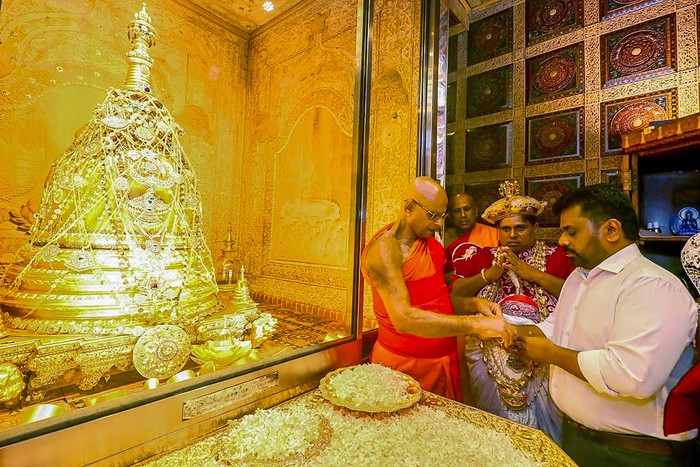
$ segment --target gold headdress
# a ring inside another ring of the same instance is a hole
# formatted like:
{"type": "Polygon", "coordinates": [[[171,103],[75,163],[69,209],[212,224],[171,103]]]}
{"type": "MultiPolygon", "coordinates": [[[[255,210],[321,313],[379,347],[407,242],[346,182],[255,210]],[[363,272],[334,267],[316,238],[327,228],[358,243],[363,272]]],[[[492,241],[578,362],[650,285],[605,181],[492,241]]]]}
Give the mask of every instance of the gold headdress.
{"type": "Polygon", "coordinates": [[[502,198],[496,201],[486,208],[481,217],[493,224],[507,217],[519,215],[530,215],[539,216],[543,211],[547,203],[528,196],[520,195],[520,188],[517,181],[506,181],[501,184],[499,191],[502,198]]]}

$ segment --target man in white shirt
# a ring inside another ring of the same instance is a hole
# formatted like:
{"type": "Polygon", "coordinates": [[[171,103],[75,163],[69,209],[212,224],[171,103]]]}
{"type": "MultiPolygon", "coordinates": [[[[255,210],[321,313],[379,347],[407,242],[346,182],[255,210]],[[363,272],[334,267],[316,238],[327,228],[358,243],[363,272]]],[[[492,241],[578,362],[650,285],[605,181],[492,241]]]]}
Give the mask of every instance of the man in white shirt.
{"type": "Polygon", "coordinates": [[[565,281],[555,312],[540,325],[516,328],[519,346],[534,360],[551,364],[550,391],[553,400],[564,414],[563,448],[575,462],[582,466],[628,465],[632,466],[695,465],[697,429],[667,437],[663,433],[664,405],[669,391],[692,365],[692,342],[697,322],[697,308],[689,293],[675,276],[642,256],[635,242],[638,238],[638,219],[628,196],[618,189],[607,185],[594,185],[566,193],[554,206],[554,213],[560,216],[560,244],[578,268],[565,281]]]}

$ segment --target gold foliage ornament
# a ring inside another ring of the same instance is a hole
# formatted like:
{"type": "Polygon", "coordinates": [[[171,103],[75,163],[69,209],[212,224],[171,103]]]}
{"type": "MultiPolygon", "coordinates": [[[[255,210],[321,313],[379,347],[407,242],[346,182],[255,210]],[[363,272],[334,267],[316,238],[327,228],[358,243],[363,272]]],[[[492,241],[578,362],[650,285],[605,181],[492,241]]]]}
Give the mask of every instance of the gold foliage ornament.
{"type": "Polygon", "coordinates": [[[203,234],[201,204],[194,173],[179,141],[184,132],[160,101],[151,95],[150,70],[154,62],[148,50],[155,44],[156,32],[144,7],[127,26],[131,49],[126,55],[127,77],[123,87],[110,90],[104,102],[95,108],[93,117],[65,153],[55,161],[45,187],[22,259],[8,267],[0,291],[0,302],[8,328],[43,334],[139,335],[143,327],[170,323],[191,331],[206,317],[220,310],[212,258],[203,234]]]}

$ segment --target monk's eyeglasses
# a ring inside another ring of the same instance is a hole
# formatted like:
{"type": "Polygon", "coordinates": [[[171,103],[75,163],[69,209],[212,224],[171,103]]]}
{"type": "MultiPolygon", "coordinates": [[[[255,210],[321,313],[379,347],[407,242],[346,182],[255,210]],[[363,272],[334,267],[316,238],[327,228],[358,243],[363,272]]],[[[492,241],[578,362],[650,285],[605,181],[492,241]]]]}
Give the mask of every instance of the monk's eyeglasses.
{"type": "Polygon", "coordinates": [[[410,199],[410,201],[411,201],[423,209],[428,215],[430,220],[433,221],[443,220],[447,217],[447,213],[446,212],[440,213],[432,211],[428,209],[420,203],[414,199],[410,199]]]}

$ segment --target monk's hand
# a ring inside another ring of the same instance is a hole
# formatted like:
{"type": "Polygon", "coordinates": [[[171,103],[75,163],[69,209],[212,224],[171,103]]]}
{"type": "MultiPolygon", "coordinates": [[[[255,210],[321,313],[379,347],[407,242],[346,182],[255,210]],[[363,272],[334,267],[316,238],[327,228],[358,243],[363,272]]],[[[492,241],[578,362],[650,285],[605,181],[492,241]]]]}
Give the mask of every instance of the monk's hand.
{"type": "Polygon", "coordinates": [[[476,311],[485,316],[502,316],[502,310],[500,305],[496,303],[490,301],[483,298],[473,298],[476,311]]]}
{"type": "Polygon", "coordinates": [[[480,340],[485,340],[496,339],[501,341],[505,347],[511,347],[515,337],[512,328],[505,320],[502,316],[479,317],[480,325],[477,333],[480,340]]]}

